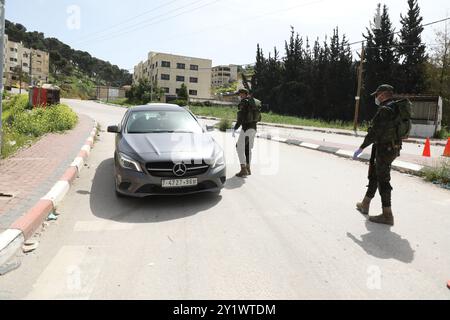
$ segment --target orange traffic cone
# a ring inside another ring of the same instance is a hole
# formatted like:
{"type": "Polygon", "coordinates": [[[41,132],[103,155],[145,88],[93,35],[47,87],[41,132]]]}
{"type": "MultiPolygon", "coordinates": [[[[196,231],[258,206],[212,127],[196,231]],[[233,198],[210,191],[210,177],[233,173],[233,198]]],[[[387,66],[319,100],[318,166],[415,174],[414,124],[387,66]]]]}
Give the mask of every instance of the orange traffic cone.
{"type": "Polygon", "coordinates": [[[431,150],[430,141],[427,137],[426,141],[425,146],[423,153],[423,157],[431,157],[431,150]]]}
{"type": "Polygon", "coordinates": [[[445,157],[450,157],[450,138],[448,138],[448,142],[444,151],[443,157],[444,156],[445,157]]]}

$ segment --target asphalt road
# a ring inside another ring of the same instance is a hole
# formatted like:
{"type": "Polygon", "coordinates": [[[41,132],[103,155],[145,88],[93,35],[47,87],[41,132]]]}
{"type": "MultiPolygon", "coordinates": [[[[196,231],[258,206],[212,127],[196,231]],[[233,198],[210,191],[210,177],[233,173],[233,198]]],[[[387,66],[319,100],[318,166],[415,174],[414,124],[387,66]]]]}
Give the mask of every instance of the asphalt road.
{"type": "MultiPolygon", "coordinates": [[[[246,180],[233,178],[238,168],[232,137],[218,132],[213,134],[226,150],[229,182],[221,195],[199,195],[184,197],[160,197],[144,199],[116,199],[113,187],[113,135],[102,132],[85,169],[58,210],[59,218],[41,236],[38,250],[20,258],[22,265],[19,269],[0,278],[0,299],[308,299],[450,299],[450,290],[445,287],[450,275],[450,192],[424,182],[418,178],[393,172],[395,228],[370,224],[355,209],[355,204],[365,193],[367,168],[365,164],[314,151],[263,140],[257,140],[254,175],[246,180]]],[[[105,128],[120,121],[125,110],[89,102],[67,101],[76,111],[93,117],[105,128]]],[[[381,205],[377,195],[372,214],[379,214],[381,205]]]]}

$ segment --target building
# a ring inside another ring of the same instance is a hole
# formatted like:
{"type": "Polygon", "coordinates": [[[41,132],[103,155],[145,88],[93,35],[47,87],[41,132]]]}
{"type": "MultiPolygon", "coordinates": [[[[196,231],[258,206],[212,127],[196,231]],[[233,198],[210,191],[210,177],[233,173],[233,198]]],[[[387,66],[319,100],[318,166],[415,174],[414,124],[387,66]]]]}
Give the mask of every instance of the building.
{"type": "Polygon", "coordinates": [[[224,65],[220,66],[217,66],[212,68],[212,87],[221,87],[228,84],[233,82],[238,81],[238,66],[236,65],[224,65]]]}
{"type": "Polygon", "coordinates": [[[135,84],[142,79],[147,79],[160,88],[165,92],[166,97],[170,96],[173,97],[178,94],[182,84],[184,83],[188,89],[188,93],[191,98],[207,99],[211,99],[211,76],[212,60],[168,54],[164,53],[150,52],[147,60],[138,64],[134,69],[133,79],[135,84]]]}
{"type": "Polygon", "coordinates": [[[7,36],[5,37],[4,68],[4,83],[5,87],[20,86],[20,73],[22,73],[22,87],[27,87],[33,79],[33,84],[40,84],[48,82],[49,72],[49,54],[46,52],[27,48],[20,43],[9,41],[7,36]]]}

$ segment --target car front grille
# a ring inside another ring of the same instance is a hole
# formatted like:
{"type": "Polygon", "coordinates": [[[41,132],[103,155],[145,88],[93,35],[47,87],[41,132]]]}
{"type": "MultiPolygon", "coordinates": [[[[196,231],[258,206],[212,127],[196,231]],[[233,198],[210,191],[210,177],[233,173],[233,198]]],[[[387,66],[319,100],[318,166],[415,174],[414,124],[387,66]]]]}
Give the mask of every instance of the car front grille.
{"type": "Polygon", "coordinates": [[[146,168],[149,174],[155,177],[172,178],[183,178],[196,176],[204,174],[209,170],[210,166],[203,161],[201,163],[197,162],[182,162],[186,167],[187,171],[184,175],[180,176],[175,175],[173,171],[174,167],[177,164],[173,162],[159,162],[147,163],[146,168]]]}
{"type": "Polygon", "coordinates": [[[154,185],[145,185],[140,188],[135,192],[138,194],[150,194],[154,193],[159,194],[175,194],[195,192],[204,191],[217,188],[216,182],[209,181],[205,181],[196,186],[192,187],[176,188],[164,188],[160,186],[154,185]]]}

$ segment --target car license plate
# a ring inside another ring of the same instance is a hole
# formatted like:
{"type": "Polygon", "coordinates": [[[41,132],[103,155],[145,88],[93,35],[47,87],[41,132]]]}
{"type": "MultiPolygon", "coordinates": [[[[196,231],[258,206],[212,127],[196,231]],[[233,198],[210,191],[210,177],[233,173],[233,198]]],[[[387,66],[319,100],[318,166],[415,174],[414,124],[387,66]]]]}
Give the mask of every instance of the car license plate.
{"type": "Polygon", "coordinates": [[[163,180],[162,183],[162,187],[165,188],[179,188],[197,186],[198,184],[198,180],[197,178],[193,178],[191,179],[187,179],[167,180],[163,180]]]}

